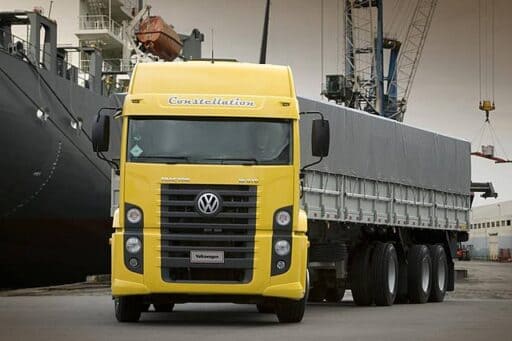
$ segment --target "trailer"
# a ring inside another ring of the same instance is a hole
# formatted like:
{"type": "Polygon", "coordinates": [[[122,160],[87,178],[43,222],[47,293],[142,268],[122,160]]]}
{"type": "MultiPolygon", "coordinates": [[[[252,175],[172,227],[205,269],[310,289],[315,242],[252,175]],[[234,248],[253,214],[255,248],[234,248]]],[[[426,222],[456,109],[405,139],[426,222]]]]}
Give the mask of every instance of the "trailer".
{"type": "Polygon", "coordinates": [[[306,166],[302,174],[301,203],[308,216],[309,258],[309,269],[311,280],[310,301],[340,301],[346,288],[351,288],[356,303],[365,305],[373,302],[386,305],[392,303],[394,294],[401,300],[423,302],[428,299],[443,300],[445,291],[454,289],[454,275],[453,262],[458,242],[466,240],[469,221],[471,176],[470,171],[470,143],[349,108],[299,97],[299,108],[304,113],[320,113],[330,124],[331,144],[328,156],[310,168],[306,165],[316,162],[317,158],[312,157],[310,148],[311,118],[315,115],[302,115],[300,123],[302,164],[306,166]],[[388,265],[386,278],[398,271],[398,289],[389,288],[387,297],[377,297],[366,288],[386,286],[377,278],[371,279],[371,273],[377,271],[382,262],[395,264],[388,265]],[[417,271],[412,260],[406,259],[412,255],[411,251],[420,253],[428,266],[421,278],[426,284],[415,292],[407,288],[419,280],[407,273],[417,271]],[[396,259],[378,259],[382,248],[395,248],[396,259]],[[439,253],[447,256],[439,260],[439,253]]]}

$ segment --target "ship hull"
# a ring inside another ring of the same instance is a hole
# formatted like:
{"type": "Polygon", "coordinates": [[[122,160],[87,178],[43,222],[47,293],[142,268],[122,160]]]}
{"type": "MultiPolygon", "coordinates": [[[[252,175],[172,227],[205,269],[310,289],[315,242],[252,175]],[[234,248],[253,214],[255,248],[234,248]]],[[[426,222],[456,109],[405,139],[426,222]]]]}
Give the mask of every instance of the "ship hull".
{"type": "MultiPolygon", "coordinates": [[[[0,287],[24,287],[64,283],[84,280],[86,275],[108,272],[110,263],[108,239],[111,233],[110,202],[110,167],[92,152],[90,137],[92,123],[99,108],[116,105],[110,98],[78,85],[74,82],[42,68],[36,68],[20,58],[0,52],[0,158],[0,232],[0,287]]],[[[119,141],[119,129],[114,126],[112,140],[119,141]]],[[[113,145],[114,154],[119,147],[113,145]]]]}

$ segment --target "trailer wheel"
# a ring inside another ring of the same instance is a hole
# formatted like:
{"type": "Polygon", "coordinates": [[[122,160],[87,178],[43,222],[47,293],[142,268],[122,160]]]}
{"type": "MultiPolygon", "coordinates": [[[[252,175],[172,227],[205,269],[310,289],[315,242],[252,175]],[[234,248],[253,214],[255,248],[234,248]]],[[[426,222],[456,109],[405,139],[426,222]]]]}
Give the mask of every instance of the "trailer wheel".
{"type": "Polygon", "coordinates": [[[275,305],[267,302],[264,303],[260,303],[256,304],[256,307],[259,313],[266,313],[264,314],[271,313],[275,313],[275,305]]]}
{"type": "Polygon", "coordinates": [[[411,303],[426,303],[430,295],[432,280],[432,262],[429,250],[426,245],[413,245],[408,252],[408,295],[411,303]]]}
{"type": "Polygon", "coordinates": [[[275,305],[275,312],[280,323],[296,323],[300,322],[303,318],[306,307],[307,302],[309,293],[309,272],[307,272],[306,277],[306,289],[303,298],[299,300],[283,299],[278,300],[275,305]]]}
{"type": "Polygon", "coordinates": [[[430,295],[429,300],[431,302],[443,302],[447,289],[448,279],[448,267],[446,255],[445,251],[442,245],[437,244],[430,246],[430,253],[432,260],[432,286],[430,295]]]}
{"type": "Polygon", "coordinates": [[[174,303],[160,303],[156,304],[153,304],[155,312],[172,312],[174,308],[174,303]]]}
{"type": "Polygon", "coordinates": [[[120,297],[116,297],[114,302],[115,306],[115,313],[116,319],[120,322],[137,322],[140,318],[142,307],[142,303],[139,296],[122,296],[120,297]]]}
{"type": "Polygon", "coordinates": [[[360,245],[355,251],[352,256],[349,276],[350,278],[350,288],[352,292],[353,299],[355,304],[361,306],[367,306],[373,303],[370,269],[370,258],[372,250],[371,245],[360,245]]]}
{"type": "Polygon", "coordinates": [[[371,271],[373,276],[372,280],[373,286],[373,297],[377,306],[389,306],[393,304],[397,294],[398,280],[399,266],[395,247],[390,243],[377,242],[373,250],[371,264],[371,271]]]}

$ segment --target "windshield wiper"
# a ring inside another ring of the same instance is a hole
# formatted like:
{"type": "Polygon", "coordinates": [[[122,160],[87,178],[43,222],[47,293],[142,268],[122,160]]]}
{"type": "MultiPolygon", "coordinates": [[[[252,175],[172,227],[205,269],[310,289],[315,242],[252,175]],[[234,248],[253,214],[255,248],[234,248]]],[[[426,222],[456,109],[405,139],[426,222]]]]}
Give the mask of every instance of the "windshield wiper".
{"type": "Polygon", "coordinates": [[[190,158],[187,156],[163,156],[151,155],[149,156],[142,156],[134,158],[131,159],[134,161],[138,161],[151,160],[158,161],[156,160],[163,162],[167,164],[171,164],[184,163],[178,161],[185,161],[185,163],[190,163],[190,158]]]}
{"type": "Polygon", "coordinates": [[[203,160],[210,161],[208,160],[216,161],[220,161],[220,164],[230,164],[237,165],[235,164],[250,165],[255,165],[260,164],[258,160],[254,158],[204,158],[206,159],[201,159],[203,160]]]}

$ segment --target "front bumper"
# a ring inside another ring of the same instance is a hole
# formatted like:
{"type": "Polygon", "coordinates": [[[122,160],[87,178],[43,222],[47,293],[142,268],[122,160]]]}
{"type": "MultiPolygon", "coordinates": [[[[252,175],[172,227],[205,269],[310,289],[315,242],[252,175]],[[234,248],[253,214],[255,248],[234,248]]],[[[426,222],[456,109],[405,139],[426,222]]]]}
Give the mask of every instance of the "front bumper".
{"type": "Polygon", "coordinates": [[[307,254],[308,242],[305,233],[293,233],[291,264],[289,270],[281,275],[271,276],[272,233],[268,231],[257,231],[255,237],[254,263],[252,280],[248,283],[168,282],[162,280],[160,236],[158,229],[150,229],[146,228],[144,234],[144,274],[138,274],[127,269],[124,263],[123,233],[119,232],[113,233],[112,244],[112,296],[141,295],[174,295],[184,302],[187,297],[191,301],[211,300],[213,296],[226,301],[253,301],[255,296],[285,298],[298,300],[304,297],[307,267],[307,254]]]}

